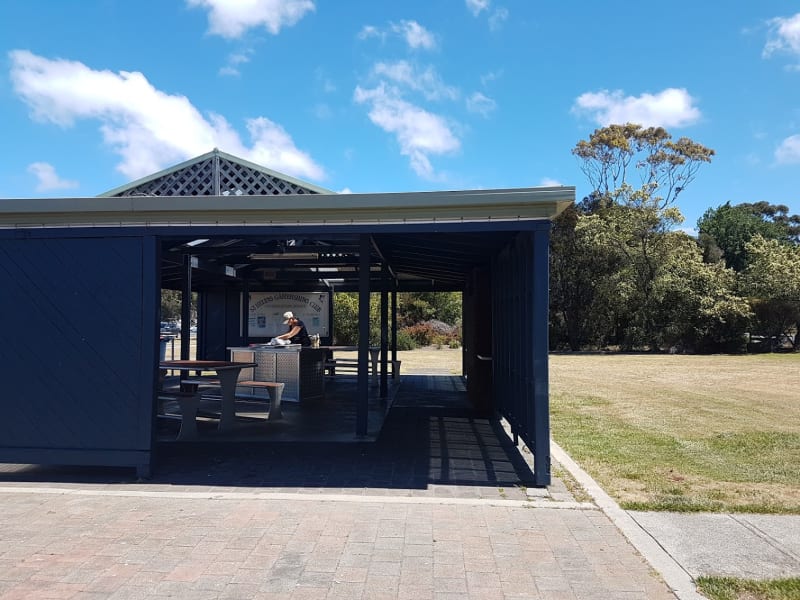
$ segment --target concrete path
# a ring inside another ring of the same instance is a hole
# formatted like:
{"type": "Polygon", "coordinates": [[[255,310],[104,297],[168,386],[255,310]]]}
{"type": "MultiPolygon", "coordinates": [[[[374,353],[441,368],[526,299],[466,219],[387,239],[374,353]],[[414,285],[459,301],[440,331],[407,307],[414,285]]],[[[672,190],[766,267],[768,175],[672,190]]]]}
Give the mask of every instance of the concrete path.
{"type": "Polygon", "coordinates": [[[800,515],[771,515],[684,513],[625,511],[583,470],[556,444],[551,444],[553,456],[589,494],[595,502],[661,576],[680,600],[695,600],[705,598],[696,591],[694,580],[700,576],[724,576],[751,579],[776,579],[800,576],[800,515]]]}
{"type": "Polygon", "coordinates": [[[695,578],[702,575],[711,575],[755,579],[772,579],[792,577],[800,577],[800,515],[702,514],[691,514],[630,511],[631,516],[647,532],[656,539],[663,548],[695,578]]]}

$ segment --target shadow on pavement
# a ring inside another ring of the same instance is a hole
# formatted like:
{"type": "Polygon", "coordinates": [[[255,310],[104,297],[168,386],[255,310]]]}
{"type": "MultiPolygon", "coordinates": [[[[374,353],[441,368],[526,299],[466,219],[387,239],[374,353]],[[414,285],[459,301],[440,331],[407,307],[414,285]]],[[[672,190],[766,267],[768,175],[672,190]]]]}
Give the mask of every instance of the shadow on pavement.
{"type": "MultiPolygon", "coordinates": [[[[450,486],[512,489],[532,485],[533,473],[496,418],[478,414],[468,408],[462,379],[454,377],[403,376],[402,383],[375,442],[263,442],[162,444],[158,446],[153,477],[146,483],[188,486],[268,487],[272,491],[285,491],[289,488],[333,488],[339,491],[370,488],[424,490],[432,486],[450,486]]],[[[94,467],[62,467],[38,465],[0,465],[0,482],[132,483],[137,480],[130,469],[94,467]]]]}

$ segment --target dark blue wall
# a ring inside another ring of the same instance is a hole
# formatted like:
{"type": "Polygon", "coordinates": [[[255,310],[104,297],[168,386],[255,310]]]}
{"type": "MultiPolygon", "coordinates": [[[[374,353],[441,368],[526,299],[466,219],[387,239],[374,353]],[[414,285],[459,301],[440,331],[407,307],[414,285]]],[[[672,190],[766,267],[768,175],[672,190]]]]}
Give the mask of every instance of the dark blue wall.
{"type": "Polygon", "coordinates": [[[151,456],[158,335],[157,310],[157,248],[153,237],[90,238],[50,238],[12,239],[0,238],[0,402],[0,462],[129,465],[147,472],[151,456]]]}
{"type": "Polygon", "coordinates": [[[520,436],[534,455],[534,476],[536,486],[547,486],[551,481],[548,354],[549,280],[549,223],[541,223],[532,231],[521,232],[493,261],[492,278],[492,321],[493,395],[496,407],[509,423],[513,432],[520,436]]]}

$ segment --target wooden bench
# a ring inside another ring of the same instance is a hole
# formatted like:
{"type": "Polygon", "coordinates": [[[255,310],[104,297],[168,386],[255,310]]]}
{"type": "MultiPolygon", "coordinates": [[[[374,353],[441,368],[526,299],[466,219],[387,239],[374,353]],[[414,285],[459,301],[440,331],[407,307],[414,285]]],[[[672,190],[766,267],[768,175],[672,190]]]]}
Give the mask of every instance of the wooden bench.
{"type": "Polygon", "coordinates": [[[281,402],[282,398],[282,394],[286,383],[278,382],[247,380],[237,381],[237,386],[255,388],[267,389],[270,397],[270,407],[268,416],[268,420],[278,420],[282,418],[281,402]]]}
{"type": "Polygon", "coordinates": [[[197,425],[196,420],[200,403],[200,393],[198,390],[192,391],[170,390],[159,390],[157,394],[157,398],[159,402],[172,401],[177,401],[180,411],[180,428],[176,439],[183,441],[196,439],[198,435],[197,425]]]}
{"type": "MultiPolygon", "coordinates": [[[[355,359],[326,359],[323,365],[324,369],[330,376],[335,376],[337,368],[350,372],[357,373],[358,367],[358,361],[355,359]]],[[[392,378],[396,379],[400,373],[401,360],[396,361],[390,360],[386,363],[391,364],[392,370],[392,378]]],[[[369,362],[372,367],[372,374],[377,375],[377,363],[369,362]]]]}

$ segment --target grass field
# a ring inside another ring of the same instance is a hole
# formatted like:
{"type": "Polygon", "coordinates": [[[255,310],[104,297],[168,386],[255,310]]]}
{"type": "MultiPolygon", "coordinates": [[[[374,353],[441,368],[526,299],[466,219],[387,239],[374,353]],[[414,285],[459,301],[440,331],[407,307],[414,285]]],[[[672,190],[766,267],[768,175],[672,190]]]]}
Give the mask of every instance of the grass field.
{"type": "Polygon", "coordinates": [[[709,577],[700,577],[697,582],[699,591],[712,600],[795,600],[800,598],[800,578],[793,578],[777,580],[761,581],[746,580],[731,578],[709,577]]]}
{"type": "Polygon", "coordinates": [[[741,356],[620,355],[551,355],[550,362],[551,418],[553,438],[626,508],[652,510],[800,513],[800,355],[788,354],[741,356]]]}

